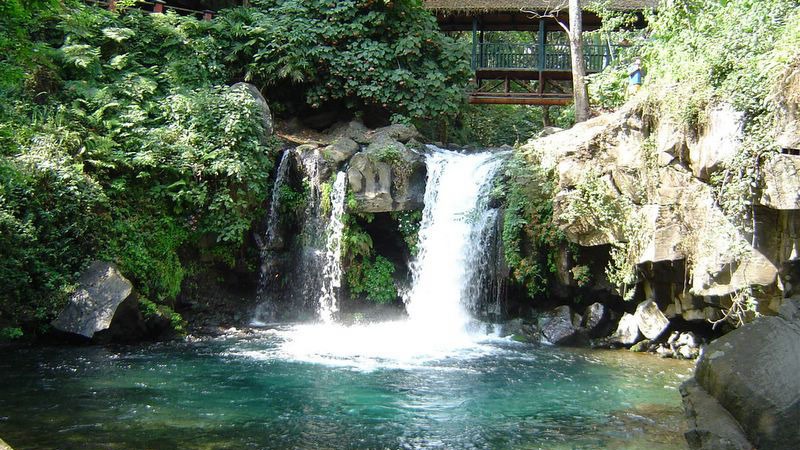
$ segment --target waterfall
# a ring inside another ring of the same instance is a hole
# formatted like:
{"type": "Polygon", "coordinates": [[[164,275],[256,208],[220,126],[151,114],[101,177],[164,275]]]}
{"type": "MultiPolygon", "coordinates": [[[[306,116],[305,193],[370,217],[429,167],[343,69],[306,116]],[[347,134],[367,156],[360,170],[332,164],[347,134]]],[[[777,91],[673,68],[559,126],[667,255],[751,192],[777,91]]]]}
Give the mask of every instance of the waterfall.
{"type": "Polygon", "coordinates": [[[476,309],[476,305],[480,300],[485,275],[493,261],[489,254],[493,249],[488,243],[496,222],[497,210],[489,208],[489,195],[494,175],[502,162],[502,157],[492,153],[480,153],[467,155],[435,148],[426,161],[428,172],[425,197],[425,206],[419,234],[418,255],[412,266],[413,285],[406,299],[410,320],[426,328],[434,327],[441,329],[445,324],[448,332],[464,332],[470,320],[469,311],[476,309]]]}
{"type": "Polygon", "coordinates": [[[339,172],[332,187],[330,200],[331,210],[330,218],[327,230],[328,234],[326,242],[325,261],[324,260],[322,291],[319,300],[319,316],[324,322],[329,323],[333,321],[338,310],[338,293],[341,286],[342,271],[341,264],[341,245],[344,226],[342,219],[344,208],[347,176],[345,172],[339,172]]]}
{"type": "Polygon", "coordinates": [[[271,194],[271,199],[270,206],[267,218],[266,229],[264,237],[264,244],[267,249],[274,249],[276,246],[276,238],[277,228],[279,221],[280,195],[280,188],[283,184],[284,179],[288,171],[289,163],[289,157],[292,153],[292,149],[286,149],[282,155],[277,170],[271,194]]]}
{"type": "Polygon", "coordinates": [[[256,236],[260,250],[260,260],[261,264],[257,292],[257,304],[251,323],[255,325],[261,325],[274,321],[277,312],[276,307],[272,299],[266,298],[264,294],[267,286],[268,270],[268,265],[271,251],[281,247],[283,243],[279,242],[277,231],[279,223],[280,189],[288,172],[290,155],[294,149],[288,149],[283,152],[277,168],[271,194],[270,205],[266,221],[266,228],[263,238],[256,236]]]}
{"type": "MultiPolygon", "coordinates": [[[[490,242],[497,237],[497,211],[489,208],[489,196],[494,176],[506,156],[495,153],[462,154],[431,147],[426,160],[428,172],[424,208],[419,237],[417,258],[412,264],[412,286],[404,297],[409,318],[405,320],[360,324],[347,326],[332,322],[298,325],[280,333],[284,341],[278,351],[291,359],[316,363],[353,366],[367,370],[379,367],[416,367],[427,362],[452,357],[478,357],[494,350],[485,342],[494,338],[483,327],[470,326],[477,323],[469,314],[486,295],[487,271],[494,273],[496,248],[490,242]]],[[[338,263],[337,249],[341,239],[334,231],[341,221],[331,220],[327,261],[338,263]]],[[[336,270],[326,271],[327,286],[334,287],[341,274],[338,265],[336,270]]],[[[345,196],[338,176],[332,200],[333,208],[345,196]]],[[[323,305],[336,295],[333,289],[333,297],[323,296],[323,305]]],[[[332,219],[337,213],[332,210],[332,219]]]]}

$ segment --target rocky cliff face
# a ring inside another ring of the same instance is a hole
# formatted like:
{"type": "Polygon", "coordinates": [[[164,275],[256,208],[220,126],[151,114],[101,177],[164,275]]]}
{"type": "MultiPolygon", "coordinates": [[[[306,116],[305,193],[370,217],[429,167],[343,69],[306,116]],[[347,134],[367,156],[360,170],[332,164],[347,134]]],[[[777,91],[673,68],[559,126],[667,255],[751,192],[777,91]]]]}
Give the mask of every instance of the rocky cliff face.
{"type": "Polygon", "coordinates": [[[800,211],[800,156],[774,153],[758,164],[756,205],[748,205],[745,223],[722,208],[715,191],[720,183],[714,179],[723,166],[740,152],[744,137],[744,116],[725,103],[711,108],[703,125],[697,130],[686,130],[669,121],[644,112],[642,105],[631,104],[619,111],[598,117],[574,127],[530,142],[521,149],[532,162],[554,170],[557,186],[554,202],[554,218],[571,242],[587,247],[610,244],[616,252],[616,271],[628,271],[628,280],[642,298],[653,298],[669,317],[680,316],[689,321],[721,318],[744,289],[754,288],[760,312],[775,313],[787,281],[780,277],[798,259],[800,211]],[[680,273],[655,277],[656,268],[679,268],[680,273]]]}

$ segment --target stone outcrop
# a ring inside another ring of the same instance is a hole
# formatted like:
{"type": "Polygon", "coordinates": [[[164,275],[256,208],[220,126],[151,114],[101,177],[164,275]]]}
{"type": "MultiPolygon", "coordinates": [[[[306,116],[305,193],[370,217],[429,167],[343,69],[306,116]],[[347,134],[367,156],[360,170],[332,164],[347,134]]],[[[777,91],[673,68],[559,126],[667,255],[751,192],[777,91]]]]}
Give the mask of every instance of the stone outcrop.
{"type": "MultiPolygon", "coordinates": [[[[710,395],[739,425],[755,448],[763,450],[800,448],[800,380],[797,376],[800,371],[800,320],[797,315],[798,305],[782,307],[782,317],[764,317],[742,327],[709,344],[698,360],[694,379],[704,393],[710,395]]],[[[689,412],[700,417],[701,412],[696,411],[699,400],[691,393],[694,388],[690,381],[684,389],[686,400],[693,405],[689,412]]],[[[702,434],[703,423],[688,433],[702,434]]],[[[692,448],[740,448],[736,447],[708,447],[696,446],[692,448]]]]}
{"type": "Polygon", "coordinates": [[[752,450],[753,446],[749,442],[744,432],[734,418],[712,397],[705,392],[693,379],[682,385],[680,389],[687,418],[689,429],[685,434],[686,439],[692,449],[697,450],[752,450]]]}
{"type": "Polygon", "coordinates": [[[800,156],[777,154],[771,157],[765,164],[764,179],[765,185],[761,201],[761,204],[770,208],[780,210],[796,210],[800,209],[800,156]]]}
{"type": "MultiPolygon", "coordinates": [[[[753,221],[755,233],[746,230],[720,207],[709,178],[741,149],[745,116],[724,103],[710,108],[702,129],[687,131],[669,120],[645,115],[638,105],[631,103],[616,112],[602,115],[563,131],[532,140],[520,148],[531,162],[553,171],[556,183],[552,217],[569,241],[585,247],[627,244],[633,263],[641,267],[654,264],[679,262],[690,268],[667,289],[662,289],[654,299],[672,316],[695,320],[718,319],[728,297],[746,288],[757,287],[762,305],[774,303],[782,288],[778,275],[784,263],[800,258],[797,212],[800,208],[800,156],[774,155],[760,169],[764,191],[753,221]],[[691,308],[681,307],[677,297],[685,292],[702,301],[691,308]]],[[[605,278],[604,273],[595,271],[592,278],[605,278]]]]}
{"type": "Polygon", "coordinates": [[[51,324],[59,331],[78,335],[91,339],[95,334],[109,328],[119,306],[132,295],[133,289],[131,282],[124,277],[113,263],[101,261],[95,261],[84,271],[78,282],[78,289],[71,297],[68,304],[51,324]]]}
{"type": "Polygon", "coordinates": [[[426,171],[423,155],[409,146],[415,145],[411,140],[418,134],[413,127],[393,125],[367,133],[366,138],[371,143],[363,150],[355,154],[350,160],[347,172],[349,188],[356,202],[356,210],[363,212],[382,212],[421,209],[423,205],[426,171]]]}

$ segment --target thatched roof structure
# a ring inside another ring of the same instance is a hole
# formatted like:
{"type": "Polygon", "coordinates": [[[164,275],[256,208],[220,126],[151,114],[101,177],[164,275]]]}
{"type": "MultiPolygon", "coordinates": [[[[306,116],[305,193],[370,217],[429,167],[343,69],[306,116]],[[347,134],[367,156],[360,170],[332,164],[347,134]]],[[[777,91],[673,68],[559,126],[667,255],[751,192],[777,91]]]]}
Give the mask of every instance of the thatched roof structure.
{"type": "MultiPolygon", "coordinates": [[[[567,10],[567,0],[471,0],[467,1],[457,0],[424,0],[424,7],[437,13],[456,14],[494,13],[505,12],[518,12],[523,10],[546,11],[557,9],[567,10]]],[[[657,7],[658,0],[610,0],[607,5],[610,10],[633,11],[657,7]]]]}

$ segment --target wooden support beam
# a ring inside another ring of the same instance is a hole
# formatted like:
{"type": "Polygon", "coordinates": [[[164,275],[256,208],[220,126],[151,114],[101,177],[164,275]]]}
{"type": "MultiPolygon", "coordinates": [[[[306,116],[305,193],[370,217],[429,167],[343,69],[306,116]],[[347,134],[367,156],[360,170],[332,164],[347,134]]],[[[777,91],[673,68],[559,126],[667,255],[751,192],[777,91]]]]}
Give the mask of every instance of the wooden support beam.
{"type": "Polygon", "coordinates": [[[570,98],[540,97],[531,97],[495,96],[487,96],[483,95],[479,96],[474,96],[470,95],[468,100],[470,104],[505,104],[528,105],[551,106],[564,106],[570,104],[573,100],[570,98]]]}
{"type": "Polygon", "coordinates": [[[472,70],[476,70],[478,66],[477,55],[477,45],[478,47],[477,38],[477,17],[473,17],[472,20],[472,70]]]}

